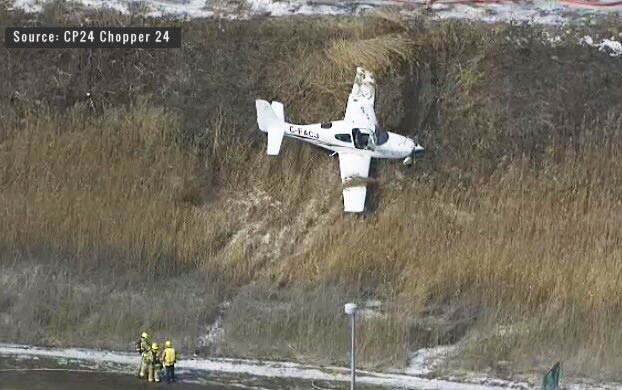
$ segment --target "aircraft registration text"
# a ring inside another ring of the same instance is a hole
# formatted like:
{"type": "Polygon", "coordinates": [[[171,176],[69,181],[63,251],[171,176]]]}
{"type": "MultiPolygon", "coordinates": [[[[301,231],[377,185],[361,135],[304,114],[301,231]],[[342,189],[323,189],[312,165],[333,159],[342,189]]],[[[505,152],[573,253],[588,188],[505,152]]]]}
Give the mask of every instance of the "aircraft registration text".
{"type": "Polygon", "coordinates": [[[301,127],[290,126],[290,130],[289,128],[290,133],[304,137],[309,138],[319,139],[319,134],[313,131],[307,129],[299,128],[301,127]]]}

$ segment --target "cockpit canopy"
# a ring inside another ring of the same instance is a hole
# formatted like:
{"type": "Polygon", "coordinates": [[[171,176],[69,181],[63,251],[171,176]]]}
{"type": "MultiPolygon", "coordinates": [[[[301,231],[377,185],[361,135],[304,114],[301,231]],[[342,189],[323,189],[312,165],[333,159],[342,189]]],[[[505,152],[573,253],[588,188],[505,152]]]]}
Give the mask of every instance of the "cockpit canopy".
{"type": "Polygon", "coordinates": [[[384,131],[379,125],[376,125],[375,130],[376,145],[381,145],[387,142],[389,138],[389,136],[388,132],[384,131]]]}
{"type": "Polygon", "coordinates": [[[354,146],[359,149],[374,149],[375,146],[383,144],[387,142],[389,137],[388,133],[383,131],[378,125],[375,130],[366,128],[352,128],[352,134],[354,142],[354,146]]]}

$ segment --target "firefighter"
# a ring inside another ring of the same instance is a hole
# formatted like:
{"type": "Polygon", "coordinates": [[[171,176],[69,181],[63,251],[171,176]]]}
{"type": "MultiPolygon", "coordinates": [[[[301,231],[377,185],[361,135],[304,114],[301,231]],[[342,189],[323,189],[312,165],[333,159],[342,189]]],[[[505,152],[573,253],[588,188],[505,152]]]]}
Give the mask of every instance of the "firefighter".
{"type": "Polygon", "coordinates": [[[171,383],[175,381],[174,366],[176,362],[176,352],[170,340],[165,340],[165,348],[162,354],[162,362],[164,366],[164,372],[167,383],[171,383]]]}
{"type": "Polygon", "coordinates": [[[149,367],[148,376],[148,382],[160,382],[160,370],[162,369],[162,365],[160,359],[160,346],[156,343],[151,344],[151,352],[147,355],[149,355],[149,362],[148,369],[149,367]]]}
{"type": "Polygon", "coordinates": [[[143,332],[139,341],[136,346],[136,350],[140,353],[141,357],[141,362],[139,370],[139,378],[145,378],[148,367],[147,361],[148,357],[151,353],[151,345],[148,332],[143,332]]]}

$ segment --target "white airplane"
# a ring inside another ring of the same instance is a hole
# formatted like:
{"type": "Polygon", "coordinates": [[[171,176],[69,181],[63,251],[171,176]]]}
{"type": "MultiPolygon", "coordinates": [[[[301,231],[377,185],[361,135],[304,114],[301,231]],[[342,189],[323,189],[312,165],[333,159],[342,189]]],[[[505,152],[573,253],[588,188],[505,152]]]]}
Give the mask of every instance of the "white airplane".
{"type": "Polygon", "coordinates": [[[374,111],[375,91],[375,82],[372,73],[358,66],[352,90],[349,96],[344,120],[307,125],[296,125],[285,122],[283,104],[275,101],[271,103],[264,100],[256,100],[257,120],[259,129],[268,134],[267,155],[278,155],[284,136],[296,138],[330,150],[338,154],[342,181],[344,185],[343,194],[344,212],[364,212],[366,193],[365,181],[368,177],[371,158],[404,159],[404,165],[411,165],[416,154],[423,152],[424,148],[412,139],[398,134],[383,131],[378,124],[374,111]]]}

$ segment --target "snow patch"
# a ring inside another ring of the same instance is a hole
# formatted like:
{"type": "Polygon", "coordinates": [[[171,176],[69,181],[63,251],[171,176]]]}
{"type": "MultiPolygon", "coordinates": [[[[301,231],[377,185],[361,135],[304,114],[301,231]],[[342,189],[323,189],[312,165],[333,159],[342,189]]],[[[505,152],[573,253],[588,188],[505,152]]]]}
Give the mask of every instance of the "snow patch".
{"type": "Polygon", "coordinates": [[[213,323],[207,327],[203,335],[199,337],[198,342],[199,347],[211,347],[219,345],[222,340],[224,336],[224,329],[222,326],[222,324],[224,313],[230,306],[230,302],[226,301],[219,305],[218,313],[217,317],[213,323]]]}
{"type": "MultiPolygon", "coordinates": [[[[210,3],[213,1],[197,0],[149,0],[139,3],[146,8],[146,16],[158,17],[165,16],[173,16],[183,18],[211,17],[214,16],[214,12],[206,7],[206,3],[210,3]]],[[[130,10],[134,8],[137,2],[129,0],[76,0],[75,3],[80,4],[86,7],[100,9],[111,9],[126,14],[130,13],[130,10]]],[[[22,9],[28,12],[40,12],[46,2],[38,0],[14,0],[14,7],[22,9]]]]}
{"type": "Polygon", "coordinates": [[[503,22],[519,22],[548,25],[559,25],[565,23],[570,17],[564,16],[564,12],[568,10],[564,7],[551,1],[534,1],[530,4],[522,3],[497,3],[485,4],[478,6],[463,4],[433,4],[432,9],[440,19],[457,19],[480,20],[490,23],[503,22]]]}
{"type": "Polygon", "coordinates": [[[215,322],[208,327],[204,335],[200,336],[198,342],[199,346],[203,347],[207,347],[215,345],[221,341],[224,334],[224,330],[222,327],[222,317],[218,316],[215,321],[215,322]]]}
{"type": "Polygon", "coordinates": [[[612,57],[617,57],[622,56],[622,44],[620,41],[616,41],[614,37],[611,37],[611,39],[604,39],[599,43],[595,43],[591,36],[585,36],[580,39],[579,43],[587,45],[593,47],[598,48],[600,52],[604,52],[608,54],[612,57]]]}
{"type": "MultiPolygon", "coordinates": [[[[358,15],[375,8],[390,6],[398,7],[405,16],[421,16],[443,19],[454,18],[480,20],[491,23],[502,22],[520,22],[550,25],[558,25],[573,21],[580,22],[592,17],[605,15],[614,9],[610,7],[576,7],[565,2],[548,0],[475,2],[471,4],[445,1],[436,1],[426,10],[426,0],[364,0],[239,0],[231,3],[221,0],[145,0],[141,5],[147,8],[146,12],[147,16],[170,16],[184,18],[210,17],[215,16],[231,19],[244,19],[251,16],[264,15],[281,17],[295,15],[358,15]]],[[[136,2],[129,0],[76,0],[76,3],[95,8],[107,8],[128,14],[136,2]]],[[[14,0],[14,7],[31,12],[40,12],[45,2],[38,0],[14,0]]]]}
{"type": "Polygon", "coordinates": [[[428,375],[441,365],[457,350],[457,346],[449,345],[451,346],[440,346],[432,348],[425,348],[417,350],[410,355],[409,364],[404,373],[411,375],[423,376],[428,375]]]}
{"type": "Polygon", "coordinates": [[[344,14],[345,10],[333,5],[327,4],[313,4],[308,2],[292,0],[288,1],[258,0],[248,0],[252,13],[256,15],[282,16],[297,15],[333,15],[344,14]]]}

